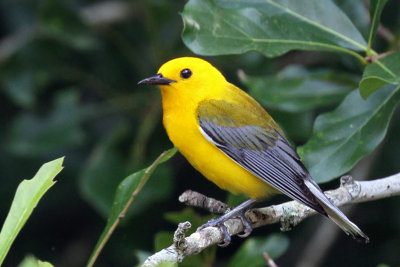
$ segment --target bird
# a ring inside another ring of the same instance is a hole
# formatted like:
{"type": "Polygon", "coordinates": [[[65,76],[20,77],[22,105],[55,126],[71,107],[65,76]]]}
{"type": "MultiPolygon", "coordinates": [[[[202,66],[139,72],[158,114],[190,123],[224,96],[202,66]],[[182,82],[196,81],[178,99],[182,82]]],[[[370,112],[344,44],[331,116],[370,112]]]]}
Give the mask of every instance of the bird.
{"type": "Polygon", "coordinates": [[[289,143],[280,127],[260,104],[248,94],[233,84],[229,83],[220,71],[206,60],[194,57],[179,57],[162,64],[156,75],[141,80],[137,84],[157,85],[161,92],[163,115],[163,124],[172,143],[194,168],[198,170],[202,175],[222,189],[229,191],[234,194],[242,193],[250,198],[218,219],[212,219],[198,229],[211,226],[220,227],[224,234],[224,240],[221,246],[227,246],[232,239],[223,223],[233,217],[239,217],[244,225],[244,233],[238,236],[247,237],[252,231],[251,225],[244,215],[245,211],[257,201],[265,199],[277,193],[282,193],[329,218],[347,234],[358,240],[368,242],[369,238],[338,208],[329,200],[312,177],[293,147],[289,143]]]}

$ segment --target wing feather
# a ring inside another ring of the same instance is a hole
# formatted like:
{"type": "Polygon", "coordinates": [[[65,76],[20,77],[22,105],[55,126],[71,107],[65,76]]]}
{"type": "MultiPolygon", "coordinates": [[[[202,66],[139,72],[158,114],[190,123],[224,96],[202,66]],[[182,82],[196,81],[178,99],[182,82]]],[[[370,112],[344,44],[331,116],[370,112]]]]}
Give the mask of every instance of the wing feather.
{"type": "Polygon", "coordinates": [[[307,186],[304,181],[310,179],[309,173],[301,161],[298,155],[278,130],[269,125],[253,123],[253,125],[243,125],[243,123],[236,123],[226,113],[226,108],[236,112],[235,117],[238,117],[237,112],[240,112],[244,119],[252,116],[247,109],[234,105],[223,100],[212,100],[212,103],[203,102],[198,109],[198,119],[201,131],[206,138],[213,143],[224,153],[238,164],[286,195],[308,206],[325,215],[327,214],[307,186]],[[223,116],[218,115],[220,110],[225,110],[223,116]],[[219,110],[212,110],[217,107],[219,110]]]}

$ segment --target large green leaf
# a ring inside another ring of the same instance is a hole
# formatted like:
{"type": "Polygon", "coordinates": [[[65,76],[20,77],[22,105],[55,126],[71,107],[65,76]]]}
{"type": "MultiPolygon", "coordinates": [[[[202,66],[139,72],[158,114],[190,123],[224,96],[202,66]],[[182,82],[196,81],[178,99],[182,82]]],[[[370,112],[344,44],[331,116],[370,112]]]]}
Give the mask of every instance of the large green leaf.
{"type": "Polygon", "coordinates": [[[300,66],[290,66],[275,75],[260,77],[242,76],[242,81],[249,89],[249,93],[259,101],[266,107],[288,112],[303,112],[318,107],[329,106],[340,102],[356,85],[355,79],[351,76],[344,74],[340,74],[330,70],[322,70],[310,72],[300,66]]]}
{"type": "Polygon", "coordinates": [[[334,0],[334,2],[348,17],[356,27],[362,34],[364,37],[368,37],[369,31],[370,33],[370,27],[371,23],[369,16],[367,16],[366,9],[364,2],[358,1],[338,0],[334,0]]]}
{"type": "Polygon", "coordinates": [[[312,177],[318,182],[324,182],[329,181],[349,171],[360,159],[374,150],[382,141],[386,133],[391,116],[400,99],[400,86],[389,85],[374,93],[369,99],[365,100],[360,96],[358,90],[355,90],[348,95],[337,109],[331,112],[318,116],[315,122],[312,136],[306,144],[298,149],[299,153],[310,172],[312,177]]]}
{"type": "Polygon", "coordinates": [[[294,49],[333,51],[340,51],[359,56],[351,50],[366,51],[366,43],[362,36],[345,14],[331,1],[311,0],[307,1],[287,0],[252,0],[248,1],[242,0],[191,0],[185,6],[182,16],[184,22],[183,41],[193,52],[204,55],[238,54],[253,50],[258,51],[269,57],[275,57],[294,49]]]}
{"type": "Polygon", "coordinates": [[[0,265],[1,265],[9,250],[13,242],[20,231],[45,193],[55,184],[54,177],[63,169],[62,164],[64,158],[60,158],[47,163],[42,166],[31,180],[23,180],[18,187],[9,212],[0,232],[0,265]]]}
{"type": "Polygon", "coordinates": [[[281,234],[273,234],[267,237],[257,238],[250,238],[244,242],[244,243],[240,248],[230,260],[228,266],[229,267],[252,267],[265,266],[265,259],[263,255],[264,252],[268,253],[269,256],[274,259],[278,257],[284,253],[287,249],[289,245],[289,239],[285,236],[281,234]]]}
{"type": "Polygon", "coordinates": [[[382,59],[376,59],[372,64],[368,65],[365,69],[359,86],[361,95],[365,98],[369,97],[375,91],[387,84],[400,84],[400,51],[396,52],[388,55],[382,59]]]}
{"type": "Polygon", "coordinates": [[[177,152],[177,148],[172,148],[162,153],[149,167],[142,170],[134,173],[125,178],[119,185],[116,191],[114,199],[110,213],[107,222],[106,226],[102,233],[88,262],[88,266],[92,266],[100,253],[105,244],[108,240],[118,224],[125,214],[127,210],[136,197],[141,191],[148,180],[159,164],[160,164],[166,161],[170,158],[177,152]]]}
{"type": "Polygon", "coordinates": [[[387,0],[371,0],[370,5],[371,28],[368,40],[368,46],[367,55],[371,54],[369,52],[371,48],[373,40],[375,36],[377,30],[380,23],[380,18],[384,7],[387,2],[387,0]]]}

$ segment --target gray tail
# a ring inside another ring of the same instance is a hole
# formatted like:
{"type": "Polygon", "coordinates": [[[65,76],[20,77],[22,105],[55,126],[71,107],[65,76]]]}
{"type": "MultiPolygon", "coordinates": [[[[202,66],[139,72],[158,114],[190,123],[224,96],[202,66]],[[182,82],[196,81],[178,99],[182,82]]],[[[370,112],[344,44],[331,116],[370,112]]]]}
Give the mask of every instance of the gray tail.
{"type": "Polygon", "coordinates": [[[368,236],[363,233],[356,225],[347,218],[345,214],[330,201],[315,182],[311,179],[305,179],[304,182],[307,187],[312,193],[315,197],[318,203],[322,206],[328,217],[338,225],[346,234],[351,236],[355,239],[366,243],[370,242],[368,236]]]}

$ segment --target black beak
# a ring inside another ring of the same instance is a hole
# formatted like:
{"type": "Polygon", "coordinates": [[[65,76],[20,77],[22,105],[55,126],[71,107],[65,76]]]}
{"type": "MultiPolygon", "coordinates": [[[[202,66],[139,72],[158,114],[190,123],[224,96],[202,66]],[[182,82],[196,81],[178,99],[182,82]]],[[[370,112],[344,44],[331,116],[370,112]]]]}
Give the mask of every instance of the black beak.
{"type": "Polygon", "coordinates": [[[176,81],[168,79],[162,76],[164,75],[160,74],[161,73],[155,75],[144,79],[138,82],[138,84],[142,84],[157,85],[168,85],[173,82],[177,82],[176,81]]]}

